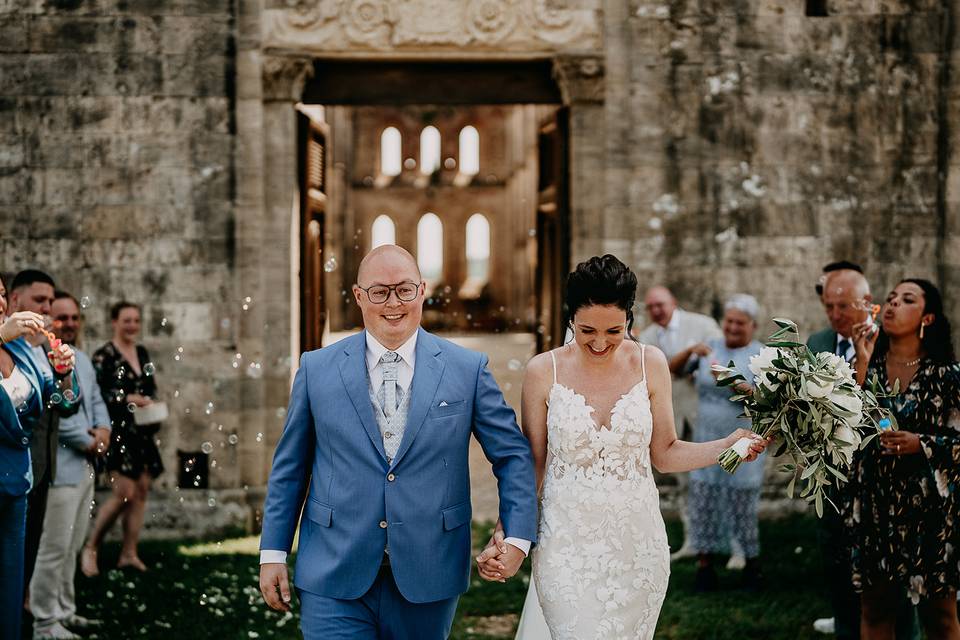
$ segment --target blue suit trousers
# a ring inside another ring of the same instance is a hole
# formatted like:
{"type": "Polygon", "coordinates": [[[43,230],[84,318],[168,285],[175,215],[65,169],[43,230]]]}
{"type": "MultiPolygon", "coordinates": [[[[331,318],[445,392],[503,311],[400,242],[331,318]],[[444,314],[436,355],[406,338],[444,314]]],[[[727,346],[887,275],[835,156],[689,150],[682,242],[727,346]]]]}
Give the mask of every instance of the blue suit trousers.
{"type": "Polygon", "coordinates": [[[444,640],[449,636],[456,610],[459,596],[429,603],[411,603],[402,596],[398,589],[389,566],[384,564],[370,589],[358,599],[346,600],[322,596],[297,588],[301,606],[301,629],[305,640],[444,640]]]}

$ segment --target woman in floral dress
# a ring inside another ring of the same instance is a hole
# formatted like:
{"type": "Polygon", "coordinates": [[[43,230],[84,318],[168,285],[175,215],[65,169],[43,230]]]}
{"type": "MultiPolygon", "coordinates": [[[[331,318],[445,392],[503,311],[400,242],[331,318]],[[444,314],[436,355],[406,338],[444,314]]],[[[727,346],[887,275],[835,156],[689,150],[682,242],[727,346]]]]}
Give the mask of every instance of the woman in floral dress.
{"type": "Polygon", "coordinates": [[[861,634],[864,639],[893,638],[898,602],[905,592],[917,607],[928,638],[960,640],[956,598],[960,575],[957,564],[960,484],[960,367],[955,359],[950,332],[939,291],[927,280],[910,279],[900,282],[888,296],[883,309],[881,332],[871,332],[868,322],[854,327],[858,380],[862,383],[873,372],[890,395],[884,401],[896,417],[897,429],[888,430],[861,452],[854,471],[848,520],[853,536],[852,562],[854,586],[862,592],[861,634]]]}

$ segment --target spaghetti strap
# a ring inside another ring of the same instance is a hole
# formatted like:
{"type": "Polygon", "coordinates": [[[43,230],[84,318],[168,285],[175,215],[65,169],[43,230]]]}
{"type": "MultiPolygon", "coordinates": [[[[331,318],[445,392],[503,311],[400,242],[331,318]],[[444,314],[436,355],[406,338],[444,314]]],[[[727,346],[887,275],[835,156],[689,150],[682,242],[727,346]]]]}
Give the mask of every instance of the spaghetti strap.
{"type": "Polygon", "coordinates": [[[551,350],[550,353],[553,365],[553,382],[555,386],[557,383],[557,371],[556,360],[554,350],[551,350]]]}
{"type": "Polygon", "coordinates": [[[641,370],[642,380],[646,381],[645,364],[645,346],[647,345],[641,343],[641,370]]]}

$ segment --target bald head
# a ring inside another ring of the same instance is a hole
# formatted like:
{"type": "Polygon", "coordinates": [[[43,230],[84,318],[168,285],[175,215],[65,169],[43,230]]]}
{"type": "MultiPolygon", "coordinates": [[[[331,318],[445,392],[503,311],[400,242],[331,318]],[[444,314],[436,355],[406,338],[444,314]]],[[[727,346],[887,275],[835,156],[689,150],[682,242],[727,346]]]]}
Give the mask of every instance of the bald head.
{"type": "Polygon", "coordinates": [[[382,279],[386,273],[402,272],[407,274],[406,279],[418,283],[422,278],[415,258],[404,248],[390,244],[377,247],[368,253],[361,262],[358,269],[357,282],[361,287],[367,287],[374,283],[385,284],[392,284],[400,280],[382,279]]]}
{"type": "Polygon", "coordinates": [[[646,309],[651,321],[661,326],[666,327],[672,319],[673,313],[676,308],[676,301],[671,291],[667,288],[663,286],[654,286],[647,291],[644,300],[646,309]]]}
{"type": "Polygon", "coordinates": [[[869,284],[863,274],[857,271],[849,269],[841,269],[827,274],[821,298],[832,329],[845,338],[851,338],[853,326],[858,323],[863,322],[867,317],[872,300],[869,284]]]}
{"type": "Polygon", "coordinates": [[[868,281],[862,273],[851,269],[842,269],[833,272],[829,272],[824,283],[824,292],[831,290],[835,292],[846,291],[851,291],[856,298],[862,298],[870,294],[870,289],[868,281]]]}

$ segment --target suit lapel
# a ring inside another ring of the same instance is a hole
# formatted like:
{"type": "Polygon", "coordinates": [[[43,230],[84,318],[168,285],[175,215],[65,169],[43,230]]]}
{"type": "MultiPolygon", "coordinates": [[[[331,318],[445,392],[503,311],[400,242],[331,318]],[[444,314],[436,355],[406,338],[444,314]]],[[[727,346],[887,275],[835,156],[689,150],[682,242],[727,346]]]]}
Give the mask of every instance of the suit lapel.
{"type": "Polygon", "coordinates": [[[370,398],[368,377],[365,354],[366,350],[366,332],[362,331],[354,338],[347,338],[351,341],[345,350],[339,366],[341,378],[349,397],[368,436],[382,458],[386,462],[386,456],[383,445],[381,433],[373,413],[373,406],[370,398]]]}
{"type": "Polygon", "coordinates": [[[437,340],[429,333],[420,328],[416,348],[416,364],[410,391],[411,395],[407,421],[401,445],[393,462],[394,467],[410,448],[425,420],[427,413],[433,405],[444,367],[437,340]]]}

